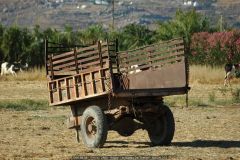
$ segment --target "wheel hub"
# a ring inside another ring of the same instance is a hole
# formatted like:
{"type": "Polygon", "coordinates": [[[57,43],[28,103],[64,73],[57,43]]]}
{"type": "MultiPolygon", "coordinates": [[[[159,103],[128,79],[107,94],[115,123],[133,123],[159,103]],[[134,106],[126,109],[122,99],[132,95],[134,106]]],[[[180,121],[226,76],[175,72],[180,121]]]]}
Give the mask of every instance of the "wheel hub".
{"type": "Polygon", "coordinates": [[[88,117],[86,121],[86,127],[87,135],[92,138],[93,138],[94,135],[95,137],[97,130],[97,128],[95,120],[93,117],[88,117]]]}

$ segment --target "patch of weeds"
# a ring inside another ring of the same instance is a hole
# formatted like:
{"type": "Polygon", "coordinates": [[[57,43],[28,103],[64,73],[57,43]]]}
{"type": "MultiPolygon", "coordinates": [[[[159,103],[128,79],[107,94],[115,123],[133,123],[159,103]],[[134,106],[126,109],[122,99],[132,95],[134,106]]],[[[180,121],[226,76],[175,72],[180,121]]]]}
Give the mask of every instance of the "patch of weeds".
{"type": "Polygon", "coordinates": [[[238,89],[233,89],[235,90],[231,91],[232,97],[232,101],[235,103],[239,103],[240,101],[240,88],[236,88],[238,89]]]}
{"type": "Polygon", "coordinates": [[[172,107],[176,106],[176,102],[171,100],[167,100],[163,103],[165,103],[165,105],[172,107]]]}
{"type": "Polygon", "coordinates": [[[201,100],[190,100],[189,103],[190,106],[205,107],[206,107],[210,105],[206,103],[201,100]]]}
{"type": "Polygon", "coordinates": [[[31,118],[36,119],[47,120],[51,119],[52,120],[60,120],[61,121],[66,120],[67,117],[65,115],[53,116],[48,116],[34,115],[35,116],[31,116],[31,118]]]}
{"type": "Polygon", "coordinates": [[[221,106],[225,106],[232,105],[232,100],[219,100],[214,102],[216,103],[214,104],[221,106]]]}
{"type": "Polygon", "coordinates": [[[164,103],[169,106],[171,107],[184,106],[186,105],[185,96],[170,96],[172,97],[168,97],[164,98],[164,103]]]}
{"type": "Polygon", "coordinates": [[[226,87],[222,87],[218,89],[222,95],[226,95],[226,94],[228,90],[226,87]]]}
{"type": "Polygon", "coordinates": [[[1,101],[0,104],[0,109],[10,109],[18,111],[23,111],[27,110],[31,111],[38,110],[46,110],[48,107],[48,102],[44,100],[38,100],[22,99],[24,100],[8,101],[1,101]]]}
{"type": "Polygon", "coordinates": [[[214,92],[210,92],[212,93],[209,93],[208,98],[210,103],[211,102],[215,102],[216,98],[216,96],[214,92]]]}

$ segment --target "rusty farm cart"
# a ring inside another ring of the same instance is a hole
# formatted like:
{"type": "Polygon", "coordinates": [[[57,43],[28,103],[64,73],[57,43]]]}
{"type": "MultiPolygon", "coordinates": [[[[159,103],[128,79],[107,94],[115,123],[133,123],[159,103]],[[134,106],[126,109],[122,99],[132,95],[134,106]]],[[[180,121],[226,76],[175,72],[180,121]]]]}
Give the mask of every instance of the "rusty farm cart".
{"type": "Polygon", "coordinates": [[[88,46],[78,46],[68,47],[58,44],[51,43],[46,41],[46,69],[48,80],[48,84],[49,102],[51,106],[64,105],[70,106],[71,110],[71,115],[69,118],[69,128],[76,129],[77,133],[81,133],[82,140],[87,147],[102,147],[106,140],[108,131],[111,130],[117,131],[121,136],[130,136],[138,129],[145,129],[148,133],[150,140],[153,145],[169,145],[173,139],[175,127],[174,118],[172,113],[168,106],[163,103],[163,97],[173,95],[186,94],[188,91],[188,69],[187,60],[184,53],[183,38],[179,38],[168,41],[162,42],[132,50],[119,52],[117,41],[97,42],[96,44],[88,46]]]}

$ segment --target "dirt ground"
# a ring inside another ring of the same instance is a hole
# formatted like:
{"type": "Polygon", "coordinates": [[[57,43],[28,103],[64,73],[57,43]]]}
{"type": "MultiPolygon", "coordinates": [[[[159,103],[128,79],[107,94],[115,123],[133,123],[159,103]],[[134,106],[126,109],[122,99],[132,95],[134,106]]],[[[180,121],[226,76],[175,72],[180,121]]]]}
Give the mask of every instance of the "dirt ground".
{"type": "MultiPolygon", "coordinates": [[[[156,159],[160,158],[167,159],[214,159],[227,160],[240,159],[240,106],[206,107],[188,107],[190,108],[171,107],[175,117],[176,127],[175,135],[171,146],[163,147],[152,147],[148,138],[147,132],[143,130],[139,130],[129,137],[121,137],[115,132],[109,132],[107,141],[102,149],[89,149],[84,146],[82,142],[77,143],[74,130],[67,129],[66,124],[66,119],[70,112],[69,107],[52,107],[47,110],[33,111],[15,111],[0,109],[0,159],[68,159],[80,156],[155,156],[151,159],[156,159]]],[[[0,101],[6,98],[10,99],[21,98],[19,86],[27,88],[24,92],[26,97],[34,97],[38,91],[43,100],[46,96],[45,84],[39,83],[35,84],[22,82],[11,89],[17,90],[17,93],[11,93],[11,97],[9,97],[9,92],[4,93],[3,83],[0,83],[0,101]]],[[[14,85],[12,84],[9,88],[14,85]]]]}

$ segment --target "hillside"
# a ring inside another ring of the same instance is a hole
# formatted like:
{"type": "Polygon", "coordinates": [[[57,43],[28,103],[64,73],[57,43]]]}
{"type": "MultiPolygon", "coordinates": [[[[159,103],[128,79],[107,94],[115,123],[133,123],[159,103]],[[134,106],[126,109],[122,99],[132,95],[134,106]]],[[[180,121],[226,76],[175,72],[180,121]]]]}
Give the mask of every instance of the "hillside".
{"type": "MultiPolygon", "coordinates": [[[[44,28],[51,27],[62,29],[67,24],[73,27],[74,29],[83,28],[92,24],[98,23],[103,24],[106,29],[112,24],[112,5],[107,3],[107,1],[95,0],[34,0],[36,1],[28,0],[0,0],[0,22],[4,25],[9,26],[13,24],[17,24],[23,26],[33,26],[37,24],[44,28]],[[99,5],[100,2],[105,5],[99,5]]],[[[183,0],[147,0],[127,0],[121,1],[115,0],[115,26],[119,28],[133,22],[143,24],[154,24],[155,21],[163,21],[171,18],[175,14],[176,10],[180,8],[184,10],[191,9],[193,6],[185,5],[183,0]]],[[[213,24],[215,24],[222,14],[224,22],[228,23],[228,26],[240,27],[240,0],[210,0],[212,1],[199,0],[196,10],[208,16],[213,24]]]]}

